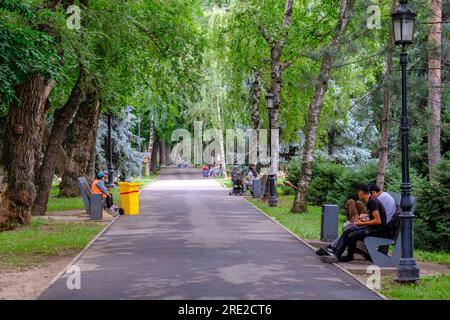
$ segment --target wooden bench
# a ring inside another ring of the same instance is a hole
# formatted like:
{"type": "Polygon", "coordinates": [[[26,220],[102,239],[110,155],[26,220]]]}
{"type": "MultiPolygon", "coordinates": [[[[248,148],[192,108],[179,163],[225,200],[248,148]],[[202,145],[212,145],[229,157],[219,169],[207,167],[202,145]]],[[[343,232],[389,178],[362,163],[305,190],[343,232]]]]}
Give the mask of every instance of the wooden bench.
{"type": "MultiPolygon", "coordinates": [[[[392,239],[388,238],[373,237],[369,236],[364,239],[364,244],[359,244],[357,248],[367,255],[369,255],[371,259],[374,264],[380,267],[397,267],[399,263],[401,256],[401,241],[400,222],[395,230],[392,239]],[[389,249],[391,245],[394,245],[393,253],[389,254],[389,249]]],[[[401,198],[401,194],[399,193],[388,192],[393,198],[398,207],[400,204],[401,198]]],[[[415,197],[411,197],[413,204],[411,211],[413,214],[415,210],[416,200],[415,197]]]]}
{"type": "Polygon", "coordinates": [[[92,194],[91,189],[87,180],[85,177],[78,177],[78,185],[80,192],[84,205],[86,211],[89,215],[92,220],[102,220],[103,216],[102,214],[103,206],[103,200],[102,195],[98,194],[92,194]]]}

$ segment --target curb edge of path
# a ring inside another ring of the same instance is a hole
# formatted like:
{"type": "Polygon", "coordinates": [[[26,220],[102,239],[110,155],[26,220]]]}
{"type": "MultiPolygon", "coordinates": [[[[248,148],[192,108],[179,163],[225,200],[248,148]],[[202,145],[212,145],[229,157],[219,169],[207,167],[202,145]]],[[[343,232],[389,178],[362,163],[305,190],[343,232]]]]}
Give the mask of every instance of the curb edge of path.
{"type": "MultiPolygon", "coordinates": [[[[245,198],[240,197],[244,200],[259,211],[262,214],[267,218],[278,225],[293,236],[302,243],[315,252],[316,249],[300,237],[287,228],[275,219],[263,211],[254,204],[245,198]]],[[[390,300],[390,299],[373,289],[371,289],[360,279],[343,267],[336,263],[332,263],[333,265],[358,282],[370,291],[372,292],[379,297],[384,300],[390,300]]],[[[228,190],[228,189],[222,181],[220,181],[220,183],[224,189],[228,190]]]]}
{"type": "MultiPolygon", "coordinates": [[[[104,229],[91,240],[82,250],[51,280],[45,288],[43,288],[33,300],[37,300],[44,294],[48,291],[48,290],[76,261],[80,259],[83,254],[92,246],[95,241],[99,238],[112,226],[115,221],[117,221],[120,216],[121,215],[117,215],[114,219],[110,221],[110,223],[106,225],[104,229]]],[[[139,190],[139,196],[143,190],[158,179],[157,175],[154,180],[145,184],[145,186],[139,190]]]]}
{"type": "Polygon", "coordinates": [[[39,293],[33,300],[37,300],[48,291],[49,288],[68,270],[70,266],[71,266],[93,245],[95,241],[99,238],[112,226],[115,221],[117,221],[120,216],[121,215],[118,215],[105,226],[102,231],[95,236],[82,250],[50,281],[46,287],[42,289],[39,293]]]}

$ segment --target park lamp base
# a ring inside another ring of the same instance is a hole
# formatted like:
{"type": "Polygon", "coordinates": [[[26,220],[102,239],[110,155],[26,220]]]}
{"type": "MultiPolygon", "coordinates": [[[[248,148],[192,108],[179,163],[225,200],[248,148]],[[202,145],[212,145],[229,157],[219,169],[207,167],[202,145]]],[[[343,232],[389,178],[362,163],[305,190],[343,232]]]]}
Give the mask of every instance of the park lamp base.
{"type": "Polygon", "coordinates": [[[396,276],[394,281],[407,283],[408,282],[415,282],[419,280],[420,278],[420,269],[418,268],[417,267],[414,259],[401,259],[400,263],[397,269],[397,271],[396,276]]]}

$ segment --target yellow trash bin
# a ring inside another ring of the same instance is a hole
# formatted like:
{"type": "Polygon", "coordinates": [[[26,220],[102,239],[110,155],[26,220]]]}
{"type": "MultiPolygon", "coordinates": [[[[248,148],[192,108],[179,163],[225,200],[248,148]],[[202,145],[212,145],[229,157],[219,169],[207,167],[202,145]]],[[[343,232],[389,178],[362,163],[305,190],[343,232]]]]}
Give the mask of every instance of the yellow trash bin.
{"type": "Polygon", "coordinates": [[[139,215],[139,193],[140,183],[136,183],[120,182],[119,184],[120,194],[121,208],[123,208],[125,215],[139,215]]]}

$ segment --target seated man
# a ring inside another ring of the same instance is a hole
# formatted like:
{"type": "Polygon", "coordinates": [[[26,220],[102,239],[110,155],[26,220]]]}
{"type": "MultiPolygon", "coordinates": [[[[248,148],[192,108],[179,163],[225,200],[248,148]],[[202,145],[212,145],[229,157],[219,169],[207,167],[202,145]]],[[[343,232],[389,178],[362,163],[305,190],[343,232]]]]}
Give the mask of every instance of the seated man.
{"type": "Polygon", "coordinates": [[[343,262],[352,261],[354,253],[356,249],[357,241],[364,240],[364,238],[368,236],[385,237],[389,237],[389,231],[387,225],[387,218],[385,209],[382,203],[376,197],[371,195],[370,192],[369,186],[365,184],[360,184],[357,188],[358,198],[367,204],[368,218],[363,220],[361,217],[356,217],[354,221],[355,226],[345,230],[338,241],[338,245],[335,251],[335,255],[339,262],[343,262]],[[347,255],[343,256],[345,249],[347,249],[347,255]]]}
{"type": "MultiPolygon", "coordinates": [[[[348,199],[345,205],[345,209],[347,214],[347,220],[344,224],[343,232],[350,229],[360,228],[355,225],[355,221],[357,218],[361,220],[367,220],[368,216],[366,207],[359,201],[355,201],[354,199],[348,199]]],[[[326,248],[321,248],[315,252],[319,255],[334,254],[336,248],[342,246],[342,238],[338,238],[330,245],[326,248]]]]}
{"type": "Polygon", "coordinates": [[[105,202],[107,210],[109,214],[114,215],[115,211],[113,203],[113,198],[106,185],[105,182],[108,176],[108,173],[103,172],[99,172],[97,175],[97,179],[92,183],[91,188],[91,193],[94,194],[101,194],[103,199],[105,202]]]}
{"type": "Polygon", "coordinates": [[[245,194],[249,188],[249,186],[251,190],[251,188],[253,184],[253,180],[257,179],[258,177],[258,176],[255,165],[254,164],[250,164],[249,167],[249,171],[245,179],[244,184],[244,188],[243,193],[245,194]]]}
{"type": "Polygon", "coordinates": [[[377,197],[383,205],[385,209],[387,218],[387,222],[388,224],[391,222],[395,215],[398,209],[394,199],[392,197],[389,193],[382,191],[381,190],[379,186],[377,184],[371,183],[369,186],[371,195],[377,197]]]}

